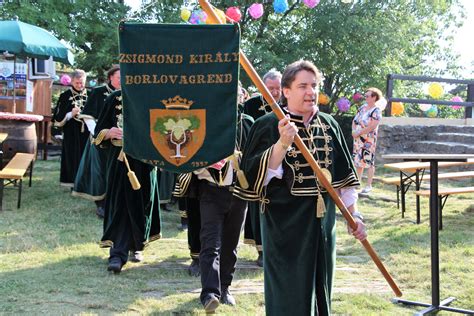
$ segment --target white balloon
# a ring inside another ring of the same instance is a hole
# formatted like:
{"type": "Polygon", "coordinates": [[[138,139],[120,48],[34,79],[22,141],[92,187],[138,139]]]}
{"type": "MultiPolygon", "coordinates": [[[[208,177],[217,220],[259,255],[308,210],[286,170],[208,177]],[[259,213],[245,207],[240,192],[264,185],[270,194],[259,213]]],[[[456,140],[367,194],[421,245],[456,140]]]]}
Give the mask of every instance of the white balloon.
{"type": "Polygon", "coordinates": [[[425,112],[431,108],[431,105],[429,104],[419,104],[419,108],[423,111],[425,112]]]}

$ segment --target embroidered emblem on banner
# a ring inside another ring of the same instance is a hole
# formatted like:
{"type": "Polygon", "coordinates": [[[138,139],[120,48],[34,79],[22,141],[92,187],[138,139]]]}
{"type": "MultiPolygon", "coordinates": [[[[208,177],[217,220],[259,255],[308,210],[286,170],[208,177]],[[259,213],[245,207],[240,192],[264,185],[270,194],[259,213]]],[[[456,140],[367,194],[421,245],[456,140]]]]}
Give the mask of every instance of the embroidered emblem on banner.
{"type": "Polygon", "coordinates": [[[170,163],[176,166],[180,166],[188,161],[197,153],[204,143],[206,132],[206,109],[190,109],[194,102],[178,96],[161,101],[166,109],[150,109],[150,136],[155,147],[162,156],[170,163]]]}

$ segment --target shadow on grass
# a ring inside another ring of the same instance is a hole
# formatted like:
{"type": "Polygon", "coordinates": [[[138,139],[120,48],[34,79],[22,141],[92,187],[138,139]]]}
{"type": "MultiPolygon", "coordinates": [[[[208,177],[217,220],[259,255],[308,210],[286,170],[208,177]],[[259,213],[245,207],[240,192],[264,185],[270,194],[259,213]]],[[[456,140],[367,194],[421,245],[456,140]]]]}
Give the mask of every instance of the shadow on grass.
{"type": "MultiPolygon", "coordinates": [[[[168,309],[161,309],[158,311],[154,311],[149,314],[151,315],[171,315],[175,316],[190,315],[198,315],[205,314],[203,308],[198,299],[191,299],[187,301],[180,304],[176,307],[168,309]]],[[[217,314],[218,312],[220,310],[217,310],[217,314]]]]}
{"type": "Polygon", "coordinates": [[[1,284],[0,289],[0,294],[3,299],[0,308],[3,312],[12,313],[40,314],[44,312],[52,314],[87,312],[93,312],[99,310],[110,313],[124,311],[136,299],[140,289],[140,282],[126,282],[131,278],[126,274],[119,276],[115,276],[106,271],[106,262],[103,258],[96,256],[81,256],[39,266],[0,273],[1,284]],[[125,281],[127,286],[122,286],[125,281]]]}
{"type": "MultiPolygon", "coordinates": [[[[2,252],[19,253],[31,249],[47,251],[60,245],[66,247],[87,243],[98,243],[102,237],[103,221],[96,216],[94,203],[84,199],[72,197],[66,189],[58,188],[48,190],[37,185],[38,188],[34,187],[24,191],[22,199],[22,205],[20,209],[16,209],[16,192],[7,192],[5,199],[9,201],[6,205],[7,210],[0,212],[0,246],[2,252]]],[[[180,221],[179,212],[162,212],[162,232],[166,232],[166,238],[177,238],[182,232],[177,228],[180,221]]]]}
{"type": "Polygon", "coordinates": [[[181,293],[190,293],[195,299],[189,301],[178,307],[167,310],[173,314],[188,313],[200,307],[198,299],[201,279],[188,276],[186,271],[187,265],[183,260],[162,261],[156,264],[141,264],[127,263],[120,275],[106,271],[108,261],[98,256],[80,256],[29,268],[21,268],[11,271],[0,273],[0,294],[2,298],[0,305],[1,313],[50,314],[74,314],[83,312],[90,313],[119,313],[136,310],[133,306],[138,301],[151,298],[157,300],[181,293]]]}
{"type": "MultiPolygon", "coordinates": [[[[126,268],[128,270],[133,270],[138,272],[142,270],[159,272],[168,277],[173,276],[188,277],[192,280],[200,280],[200,278],[191,277],[188,272],[188,268],[191,262],[190,258],[186,258],[173,256],[157,262],[150,262],[146,261],[140,264],[127,263],[126,268]]],[[[261,275],[263,273],[263,269],[256,265],[255,261],[242,259],[238,259],[236,267],[235,277],[242,278],[254,278],[261,275]]],[[[146,257],[146,250],[145,252],[145,259],[146,257]]]]}
{"type": "MultiPolygon", "coordinates": [[[[417,296],[425,297],[422,301],[430,302],[431,284],[431,254],[430,250],[431,240],[428,205],[426,200],[421,206],[421,215],[422,222],[418,225],[414,222],[415,216],[414,208],[412,209],[413,219],[407,218],[402,219],[399,210],[394,208],[382,214],[378,214],[378,218],[367,218],[366,223],[368,227],[368,239],[389,272],[397,282],[402,291],[407,291],[410,299],[417,296]]],[[[461,259],[465,253],[469,253],[468,245],[471,241],[467,238],[471,233],[474,222],[473,211],[464,199],[453,198],[450,205],[446,204],[443,216],[443,230],[439,232],[439,246],[440,268],[441,290],[450,289],[451,294],[458,290],[459,282],[463,282],[464,271],[469,271],[470,267],[467,259],[461,259]]],[[[346,264],[353,262],[361,265],[368,264],[368,268],[377,271],[370,258],[360,243],[349,237],[340,236],[338,252],[339,259],[346,264]]],[[[466,297],[463,303],[461,299],[457,305],[466,307],[466,297]]],[[[379,279],[383,279],[382,275],[378,274],[379,279]]]]}

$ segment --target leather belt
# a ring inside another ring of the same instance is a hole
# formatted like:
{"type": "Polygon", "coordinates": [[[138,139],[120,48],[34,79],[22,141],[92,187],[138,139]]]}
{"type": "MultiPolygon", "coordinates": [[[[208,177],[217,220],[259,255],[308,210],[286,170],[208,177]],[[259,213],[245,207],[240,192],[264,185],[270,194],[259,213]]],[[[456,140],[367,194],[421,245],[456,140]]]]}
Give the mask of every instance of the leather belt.
{"type": "Polygon", "coordinates": [[[234,190],[234,186],[230,185],[224,186],[220,186],[217,184],[206,180],[206,182],[209,186],[225,189],[231,192],[235,191],[234,190]]]}

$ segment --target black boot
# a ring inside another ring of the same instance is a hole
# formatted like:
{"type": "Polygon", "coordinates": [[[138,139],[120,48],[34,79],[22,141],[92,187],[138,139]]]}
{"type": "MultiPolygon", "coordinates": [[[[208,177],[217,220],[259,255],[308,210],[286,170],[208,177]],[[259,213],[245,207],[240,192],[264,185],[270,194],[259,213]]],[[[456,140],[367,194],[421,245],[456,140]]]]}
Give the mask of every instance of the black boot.
{"type": "Polygon", "coordinates": [[[96,207],[97,207],[96,211],[96,215],[100,218],[103,219],[105,214],[104,204],[105,206],[104,200],[99,200],[101,201],[95,201],[96,207]]]}
{"type": "Polygon", "coordinates": [[[119,274],[121,271],[123,264],[121,259],[117,257],[111,257],[110,259],[109,257],[109,262],[107,270],[109,271],[113,271],[115,274],[119,274]]]}
{"type": "Polygon", "coordinates": [[[104,208],[99,206],[99,208],[98,206],[96,210],[96,214],[99,218],[103,219],[105,214],[105,212],[104,208]]]}
{"type": "Polygon", "coordinates": [[[263,267],[263,253],[262,251],[258,251],[258,255],[259,254],[257,259],[256,262],[259,267],[263,267]]]}
{"type": "Polygon", "coordinates": [[[197,258],[193,258],[191,263],[189,267],[188,268],[188,272],[190,276],[192,276],[196,277],[200,276],[200,266],[199,259],[197,258]]]}
{"type": "Polygon", "coordinates": [[[222,287],[221,291],[221,295],[220,302],[227,305],[235,306],[236,304],[235,298],[233,297],[228,288],[229,287],[222,287]]]}

